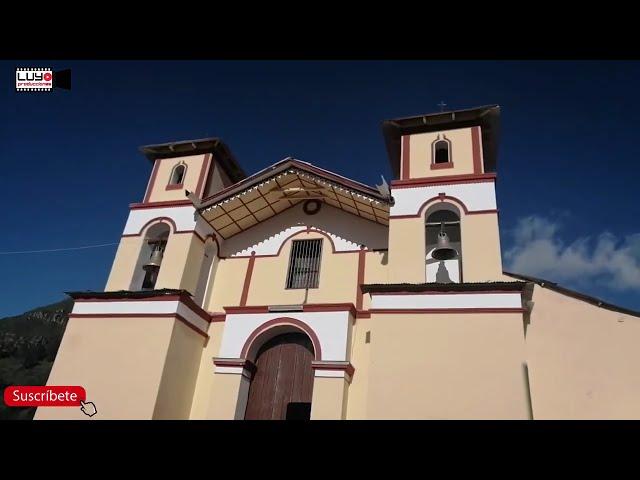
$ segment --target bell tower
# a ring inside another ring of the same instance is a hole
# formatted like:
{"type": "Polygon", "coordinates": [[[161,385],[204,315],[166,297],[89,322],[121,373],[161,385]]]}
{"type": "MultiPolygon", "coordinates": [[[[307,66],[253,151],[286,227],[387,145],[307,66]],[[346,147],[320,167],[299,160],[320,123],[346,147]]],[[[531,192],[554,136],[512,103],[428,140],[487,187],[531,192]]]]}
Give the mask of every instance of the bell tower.
{"type": "Polygon", "coordinates": [[[466,110],[450,111],[385,121],[383,131],[394,177],[391,183],[391,194],[394,200],[389,219],[389,274],[391,283],[447,283],[482,282],[502,279],[498,217],[495,190],[499,106],[495,105],[466,110]]]}
{"type": "Polygon", "coordinates": [[[206,261],[213,257],[206,254],[214,240],[212,228],[201,218],[196,215],[193,201],[200,201],[246,177],[244,172],[225,143],[215,137],[144,146],[139,149],[153,165],[142,203],[131,204],[128,217],[105,290],[110,291],[126,290],[135,291],[167,288],[188,290],[191,294],[202,293],[202,284],[207,282],[207,272],[199,270],[210,268],[206,261]]]}

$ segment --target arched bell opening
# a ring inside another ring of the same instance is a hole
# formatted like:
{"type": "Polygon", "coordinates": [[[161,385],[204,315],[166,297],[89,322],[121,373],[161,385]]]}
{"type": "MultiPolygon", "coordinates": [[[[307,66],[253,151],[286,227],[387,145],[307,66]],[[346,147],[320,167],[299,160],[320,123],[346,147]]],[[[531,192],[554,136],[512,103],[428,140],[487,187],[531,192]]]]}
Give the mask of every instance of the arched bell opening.
{"type": "Polygon", "coordinates": [[[425,245],[426,283],[460,283],[462,279],[462,259],[460,213],[455,205],[446,202],[442,202],[429,208],[425,214],[425,245]]]}
{"type": "Polygon", "coordinates": [[[131,290],[154,290],[157,281],[171,230],[171,228],[167,223],[162,222],[153,225],[146,230],[131,284],[131,290]]]}

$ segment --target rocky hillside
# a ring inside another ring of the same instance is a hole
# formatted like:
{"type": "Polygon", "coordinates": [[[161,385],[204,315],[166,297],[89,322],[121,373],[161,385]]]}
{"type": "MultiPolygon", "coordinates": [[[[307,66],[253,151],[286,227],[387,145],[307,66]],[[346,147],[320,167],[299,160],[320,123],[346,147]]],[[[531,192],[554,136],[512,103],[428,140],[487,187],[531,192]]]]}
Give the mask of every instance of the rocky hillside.
{"type": "MultiPolygon", "coordinates": [[[[73,305],[73,300],[69,299],[51,305],[35,309],[18,316],[0,319],[0,391],[4,392],[5,387],[12,385],[45,385],[47,380],[67,323],[69,313],[73,305]]],[[[9,419],[32,419],[36,408],[8,408],[0,401],[0,420],[9,419]]]]}

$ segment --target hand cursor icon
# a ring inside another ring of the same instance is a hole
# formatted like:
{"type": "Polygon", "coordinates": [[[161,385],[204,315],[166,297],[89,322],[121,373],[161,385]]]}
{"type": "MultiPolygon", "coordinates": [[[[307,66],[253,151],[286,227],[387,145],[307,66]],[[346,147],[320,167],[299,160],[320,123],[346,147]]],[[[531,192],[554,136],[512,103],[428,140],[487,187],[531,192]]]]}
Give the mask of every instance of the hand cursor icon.
{"type": "Polygon", "coordinates": [[[86,415],[90,417],[91,417],[97,413],[96,405],[92,402],[82,402],[81,400],[81,411],[86,415]]]}

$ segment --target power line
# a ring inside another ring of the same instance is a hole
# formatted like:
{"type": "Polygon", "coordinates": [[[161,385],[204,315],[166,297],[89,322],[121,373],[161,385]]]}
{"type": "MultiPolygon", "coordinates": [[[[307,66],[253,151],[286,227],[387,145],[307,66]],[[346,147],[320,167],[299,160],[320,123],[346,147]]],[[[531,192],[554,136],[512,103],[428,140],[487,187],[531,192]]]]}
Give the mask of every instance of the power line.
{"type": "Polygon", "coordinates": [[[118,245],[118,241],[113,243],[110,243],[91,245],[76,247],[63,248],[51,249],[35,250],[23,251],[11,251],[1,252],[0,250],[0,255],[24,254],[37,253],[53,252],[66,251],[81,250],[85,249],[98,248],[108,246],[118,245]]]}

